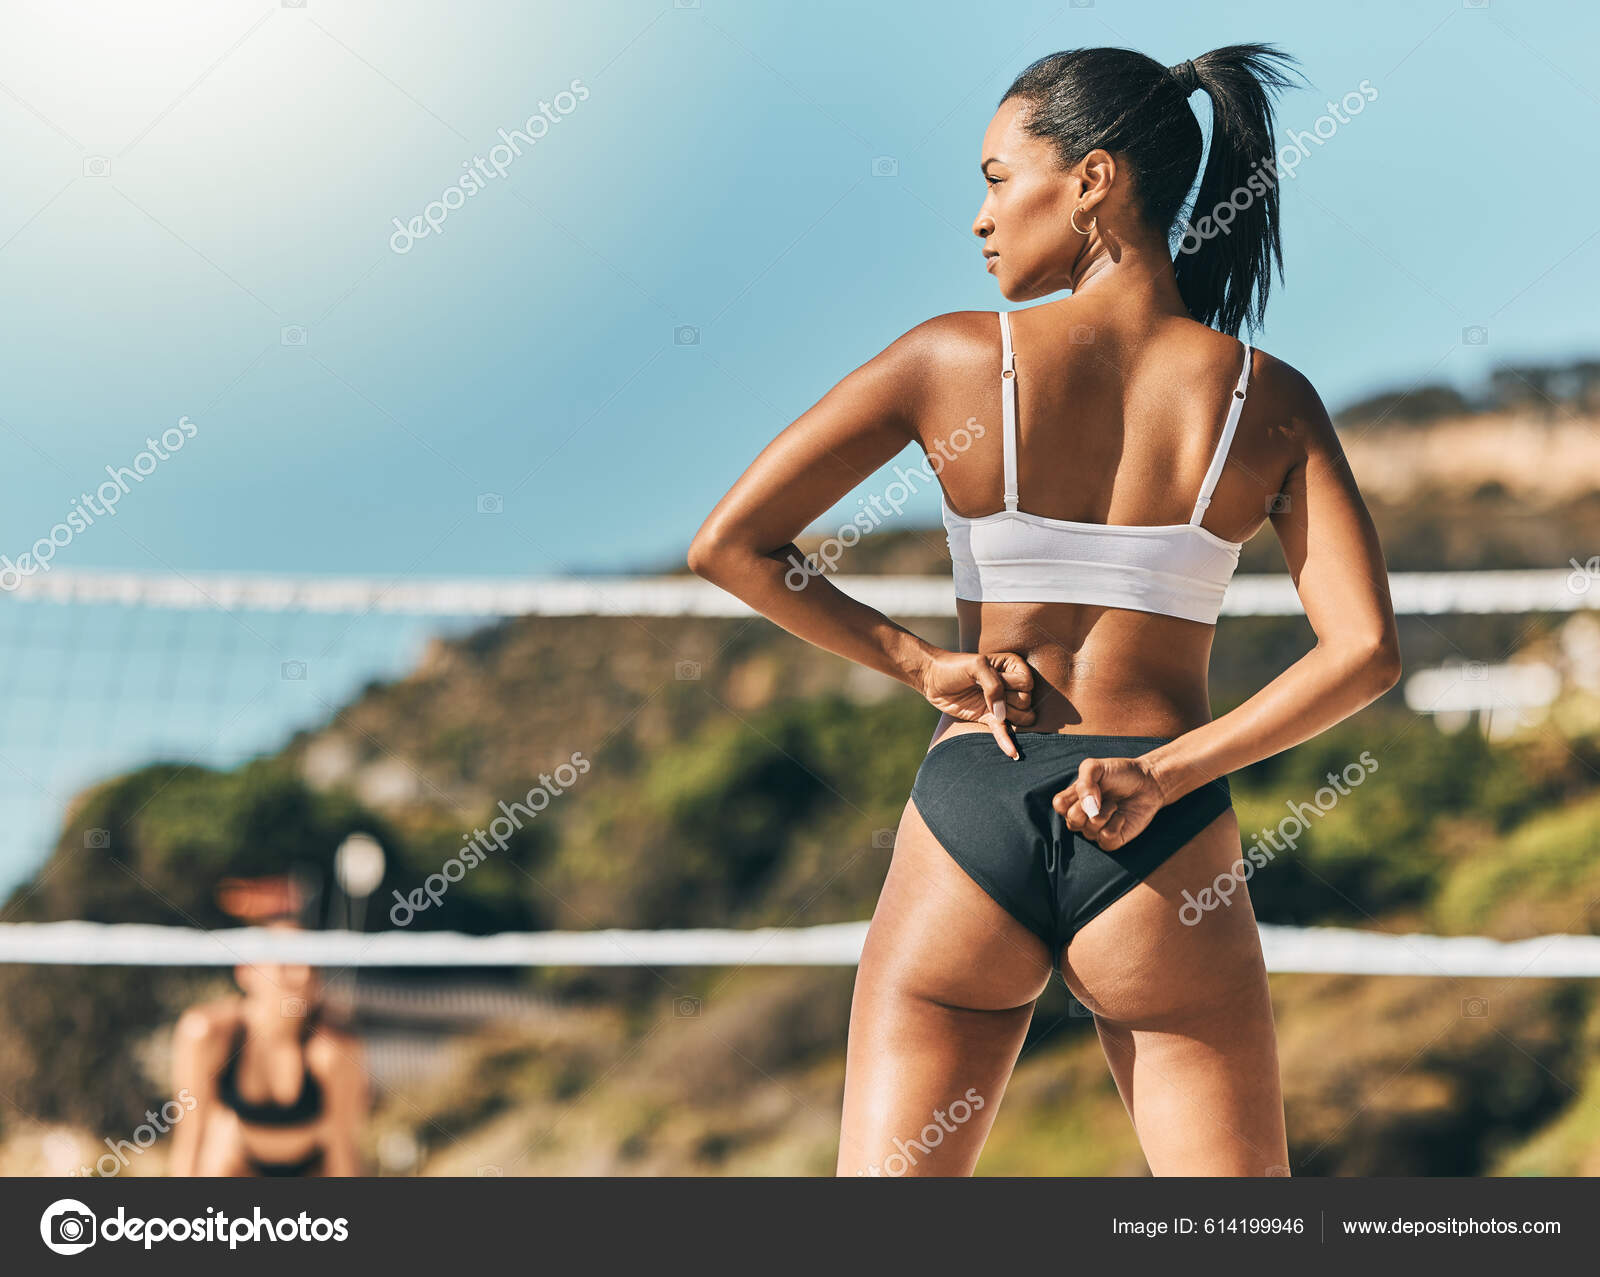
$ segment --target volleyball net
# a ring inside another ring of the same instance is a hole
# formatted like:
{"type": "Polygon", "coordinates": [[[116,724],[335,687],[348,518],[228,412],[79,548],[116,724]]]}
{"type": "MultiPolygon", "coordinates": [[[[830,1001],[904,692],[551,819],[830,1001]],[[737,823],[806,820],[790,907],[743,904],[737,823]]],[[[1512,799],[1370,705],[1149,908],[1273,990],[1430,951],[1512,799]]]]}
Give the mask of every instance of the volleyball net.
{"type": "MultiPolygon", "coordinates": [[[[0,597],[0,693],[10,710],[0,724],[0,813],[11,825],[18,860],[0,865],[0,889],[20,881],[41,862],[71,797],[88,783],[158,758],[227,767],[272,750],[292,731],[324,723],[369,681],[408,674],[433,640],[508,617],[750,617],[735,597],[690,576],[486,580],[218,573],[57,571],[23,578],[0,597]]],[[[73,921],[27,924],[0,922],[0,963],[212,967],[287,960],[332,968],[463,968],[565,966],[849,966],[859,959],[866,923],[750,930],[559,931],[485,935],[414,931],[294,933],[244,928],[221,931],[73,921]]],[[[1269,971],[1361,974],[1585,978],[1600,975],[1600,937],[1556,935],[1504,944],[1487,938],[1389,934],[1337,928],[1261,926],[1269,971]]],[[[1390,580],[1395,609],[1402,616],[1565,614],[1600,607],[1600,592],[1584,569],[1540,571],[1395,573],[1390,580]]],[[[953,616],[954,603],[947,577],[841,576],[839,588],[889,615],[909,619],[953,616]]],[[[1221,611],[1229,617],[1285,617],[1303,613],[1289,577],[1242,575],[1232,581],[1221,611]]]]}

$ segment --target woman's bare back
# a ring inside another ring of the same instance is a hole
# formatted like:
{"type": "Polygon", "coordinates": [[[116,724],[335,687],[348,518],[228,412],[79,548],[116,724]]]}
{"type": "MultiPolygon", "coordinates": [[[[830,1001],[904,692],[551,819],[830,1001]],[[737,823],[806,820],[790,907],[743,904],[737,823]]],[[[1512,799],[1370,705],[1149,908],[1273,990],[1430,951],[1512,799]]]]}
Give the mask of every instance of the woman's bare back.
{"type": "MultiPolygon", "coordinates": [[[[1011,312],[1017,372],[1019,508],[1042,517],[1102,524],[1153,526],[1187,523],[1224,423],[1243,355],[1243,344],[1183,317],[1122,314],[1089,294],[1011,312]]],[[[1037,729],[1172,736],[1210,719],[1205,682],[1213,627],[1173,617],[1083,604],[957,601],[964,651],[1017,651],[1036,669],[1037,729]]],[[[959,312],[939,319],[941,357],[916,427],[924,449],[945,459],[939,477],[952,510],[972,518],[1002,509],[1001,341],[994,312],[959,312]]],[[[1298,455],[1293,427],[1298,374],[1259,350],[1252,360],[1251,392],[1203,527],[1228,541],[1246,542],[1282,503],[1281,488],[1298,455]]]]}

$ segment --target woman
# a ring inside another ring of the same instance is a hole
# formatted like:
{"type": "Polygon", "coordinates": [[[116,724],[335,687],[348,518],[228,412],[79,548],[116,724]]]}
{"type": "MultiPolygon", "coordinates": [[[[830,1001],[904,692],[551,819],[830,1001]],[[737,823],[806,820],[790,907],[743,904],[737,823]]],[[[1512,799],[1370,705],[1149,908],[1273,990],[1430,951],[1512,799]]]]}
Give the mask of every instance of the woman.
{"type": "MultiPolygon", "coordinates": [[[[188,1009],[177,1023],[173,1050],[175,1092],[193,1095],[197,1104],[174,1128],[172,1176],[232,1177],[269,1176],[353,1176],[361,1173],[357,1142],[366,1107],[365,1073],[357,1041],[322,1021],[317,975],[309,966],[258,962],[234,970],[242,994],[188,1009]]],[[[278,880],[225,882],[221,896],[226,912],[264,925],[298,930],[293,883],[278,880]]]]}
{"type": "Polygon", "coordinates": [[[970,1174],[1025,1037],[1034,1002],[1056,970],[1094,1016],[1107,1059],[1154,1174],[1287,1175],[1288,1160],[1268,983],[1247,893],[1185,924],[1181,907],[1241,859],[1226,774],[1312,737],[1377,698],[1399,678],[1397,639],[1380,548],[1324,407],[1305,377],[1232,335],[1261,319],[1279,243],[1270,93],[1288,84],[1288,58],[1264,45],[1226,47],[1170,69],[1136,52],[1099,48],[1058,53],[1030,65],[1007,91],[985,134],[980,165],[988,190],[973,226],[1004,297],[1017,302],[1068,290],[1072,296],[1011,313],[949,313],[916,327],[847,378],[768,446],[706,520],[690,548],[689,566],[802,638],[906,682],[943,712],[905,810],[860,964],[850,1027],[838,1173],[970,1174]],[[935,456],[955,577],[961,651],[940,650],[811,574],[793,574],[794,537],[913,441],[935,456]],[[1240,707],[1212,720],[1206,678],[1215,618],[1241,544],[1270,521],[1318,640],[1313,649],[1240,707]],[[1198,90],[1212,100],[1213,140],[1194,206],[1196,226],[1173,259],[1170,238],[1200,164],[1203,137],[1188,99],[1198,90]]]}

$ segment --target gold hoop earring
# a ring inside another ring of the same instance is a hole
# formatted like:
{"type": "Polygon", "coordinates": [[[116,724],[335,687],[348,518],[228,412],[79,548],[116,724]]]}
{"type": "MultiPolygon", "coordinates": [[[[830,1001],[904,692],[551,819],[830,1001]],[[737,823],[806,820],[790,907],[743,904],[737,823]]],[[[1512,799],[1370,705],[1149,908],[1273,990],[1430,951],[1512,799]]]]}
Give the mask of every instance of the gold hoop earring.
{"type": "Polygon", "coordinates": [[[1081,228],[1077,225],[1076,218],[1079,209],[1075,208],[1069,216],[1069,221],[1074,231],[1081,235],[1088,236],[1095,228],[1097,224],[1097,215],[1091,215],[1091,226],[1087,230],[1081,228]]]}

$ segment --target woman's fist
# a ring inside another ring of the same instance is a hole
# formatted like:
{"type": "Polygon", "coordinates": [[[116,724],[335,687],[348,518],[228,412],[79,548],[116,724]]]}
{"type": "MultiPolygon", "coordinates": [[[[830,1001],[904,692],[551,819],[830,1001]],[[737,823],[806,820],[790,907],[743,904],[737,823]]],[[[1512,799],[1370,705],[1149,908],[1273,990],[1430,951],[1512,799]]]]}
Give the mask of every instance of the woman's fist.
{"type": "Polygon", "coordinates": [[[944,651],[935,655],[924,670],[920,691],[930,704],[951,717],[962,721],[988,722],[1001,749],[1015,760],[1020,756],[1007,728],[1008,722],[1026,726],[1036,720],[1032,702],[1033,671],[1021,656],[1008,652],[982,654],[944,651]]]}

